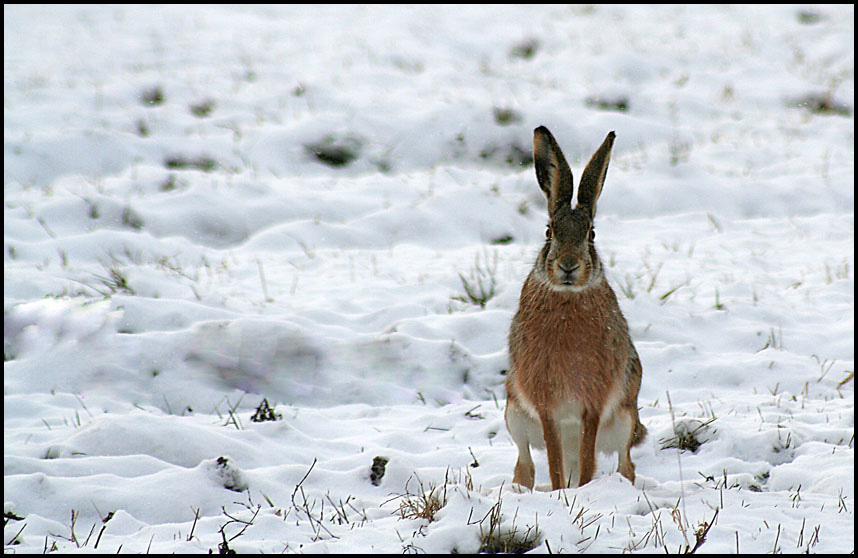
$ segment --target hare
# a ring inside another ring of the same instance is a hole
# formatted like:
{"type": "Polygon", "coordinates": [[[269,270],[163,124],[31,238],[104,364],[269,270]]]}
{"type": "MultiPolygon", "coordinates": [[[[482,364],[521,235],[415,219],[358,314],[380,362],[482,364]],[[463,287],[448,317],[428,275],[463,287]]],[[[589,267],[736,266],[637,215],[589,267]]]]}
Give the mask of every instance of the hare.
{"type": "Polygon", "coordinates": [[[619,472],[634,484],[635,467],[630,457],[630,448],[642,442],[647,430],[639,420],[637,400],[643,370],[615,294],[607,282],[594,243],[593,223],[597,202],[602,189],[615,136],[612,130],[593,156],[581,176],[576,206],[572,209],[573,175],[556,141],[547,128],[541,126],[534,131],[534,162],[538,184],[547,198],[549,219],[545,242],[533,268],[523,284],[518,309],[509,331],[510,368],[505,382],[508,398],[505,413],[506,425],[518,449],[513,482],[533,489],[535,472],[529,446],[546,449],[552,490],[583,485],[593,478],[596,465],[595,450],[619,453],[619,472]]]}

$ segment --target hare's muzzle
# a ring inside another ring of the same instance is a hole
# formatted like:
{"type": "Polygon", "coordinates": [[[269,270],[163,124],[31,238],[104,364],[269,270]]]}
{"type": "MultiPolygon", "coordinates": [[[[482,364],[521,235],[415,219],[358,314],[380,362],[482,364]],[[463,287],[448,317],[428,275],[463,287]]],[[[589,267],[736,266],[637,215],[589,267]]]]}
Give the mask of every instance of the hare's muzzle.
{"type": "Polygon", "coordinates": [[[579,275],[580,265],[578,262],[572,263],[563,263],[558,261],[556,265],[557,267],[557,279],[562,283],[566,285],[575,285],[579,275]]]}

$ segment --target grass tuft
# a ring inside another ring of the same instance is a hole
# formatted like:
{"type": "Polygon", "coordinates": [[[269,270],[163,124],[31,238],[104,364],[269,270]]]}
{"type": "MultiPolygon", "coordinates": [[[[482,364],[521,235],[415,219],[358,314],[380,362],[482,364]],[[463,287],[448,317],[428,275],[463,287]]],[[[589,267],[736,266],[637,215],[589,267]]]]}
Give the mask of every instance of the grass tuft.
{"type": "Polygon", "coordinates": [[[496,245],[506,245],[511,243],[514,241],[514,237],[509,234],[505,234],[492,240],[491,239],[491,244],[496,245]]]}
{"type": "Polygon", "coordinates": [[[586,106],[606,111],[627,112],[629,109],[629,100],[627,97],[623,96],[613,98],[597,97],[588,97],[585,101],[586,106]]]}
{"type": "Polygon", "coordinates": [[[700,446],[711,439],[711,429],[709,426],[715,419],[714,417],[704,422],[694,419],[698,424],[692,427],[691,422],[681,422],[675,425],[674,436],[659,440],[662,450],[672,448],[676,448],[682,451],[690,451],[695,454],[700,446]]]}
{"type": "Polygon", "coordinates": [[[212,172],[217,166],[217,162],[210,157],[203,155],[194,158],[190,158],[179,155],[168,157],[165,161],[165,167],[169,169],[180,170],[200,170],[206,172],[212,172]]]}
{"type": "Polygon", "coordinates": [[[359,157],[362,145],[360,141],[354,138],[349,138],[339,139],[329,136],[320,141],[312,144],[305,145],[305,149],[313,155],[322,163],[335,168],[349,165],[359,157]]]}
{"type": "Polygon", "coordinates": [[[466,294],[465,296],[454,296],[453,299],[477,305],[484,309],[487,302],[496,295],[496,280],[498,253],[495,251],[491,264],[488,263],[488,254],[484,253],[485,264],[481,264],[479,254],[475,255],[475,263],[470,275],[471,279],[470,281],[461,273],[458,274],[466,294]]]}
{"type": "Polygon", "coordinates": [[[849,117],[852,113],[852,108],[834,100],[830,92],[823,93],[810,93],[794,101],[793,106],[805,109],[812,113],[826,116],[831,115],[849,117]]]}
{"type": "Polygon", "coordinates": [[[528,526],[523,532],[515,526],[515,519],[509,528],[504,528],[501,524],[503,516],[501,511],[502,499],[499,494],[497,503],[493,505],[489,512],[480,522],[481,543],[478,553],[496,554],[501,553],[524,554],[540,545],[540,534],[537,526],[528,526]],[[484,524],[488,521],[488,529],[484,531],[484,524]]]}
{"type": "Polygon", "coordinates": [[[797,12],[796,16],[799,23],[806,25],[810,25],[818,23],[822,20],[822,15],[818,12],[804,9],[797,12]]]}
{"type": "Polygon", "coordinates": [[[447,503],[447,482],[440,487],[430,483],[428,491],[424,486],[422,481],[414,475],[418,482],[419,489],[417,493],[411,493],[408,489],[408,482],[406,482],[406,493],[399,496],[401,498],[398,511],[401,519],[421,519],[431,522],[435,521],[437,512],[441,510],[447,503]]]}
{"type": "Polygon", "coordinates": [[[143,105],[150,107],[157,106],[163,104],[165,100],[164,92],[160,86],[156,86],[142,92],[140,98],[143,105]]]}
{"type": "Polygon", "coordinates": [[[531,59],[536,53],[540,45],[539,41],[534,38],[529,38],[518,43],[511,48],[510,53],[510,57],[515,58],[520,58],[526,60],[531,59]]]}
{"type": "Polygon", "coordinates": [[[213,110],[215,106],[214,101],[210,99],[206,99],[196,103],[189,106],[190,110],[193,115],[197,117],[202,118],[209,116],[213,110]]]}
{"type": "Polygon", "coordinates": [[[513,109],[509,108],[505,108],[493,107],[493,114],[496,124],[503,126],[522,122],[523,118],[521,114],[513,109]]]}
{"type": "Polygon", "coordinates": [[[263,398],[263,399],[255,411],[255,412],[249,419],[253,422],[261,422],[282,420],[282,414],[274,412],[273,408],[268,404],[267,398],[263,398]]]}

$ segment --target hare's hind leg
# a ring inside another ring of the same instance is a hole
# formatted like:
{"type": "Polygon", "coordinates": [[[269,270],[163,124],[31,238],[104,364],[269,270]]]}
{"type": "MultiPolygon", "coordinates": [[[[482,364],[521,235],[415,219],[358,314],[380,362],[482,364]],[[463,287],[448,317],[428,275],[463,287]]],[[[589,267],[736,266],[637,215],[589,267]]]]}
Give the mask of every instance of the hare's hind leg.
{"type": "Polygon", "coordinates": [[[614,420],[614,435],[621,443],[617,446],[618,456],[618,471],[634,485],[635,480],[635,466],[630,457],[630,449],[633,444],[635,429],[638,420],[636,407],[630,407],[624,406],[619,408],[616,412],[614,420]]]}
{"type": "Polygon", "coordinates": [[[518,456],[514,470],[514,483],[533,489],[535,478],[535,467],[530,452],[531,441],[534,433],[539,431],[539,425],[516,401],[513,397],[509,397],[505,412],[505,420],[511,436],[518,449],[518,456]]]}
{"type": "Polygon", "coordinates": [[[513,483],[522,485],[532,490],[535,482],[535,467],[531,457],[528,446],[519,448],[519,455],[515,465],[513,483]]]}
{"type": "Polygon", "coordinates": [[[599,452],[607,454],[618,453],[618,471],[633,483],[635,478],[635,468],[630,456],[630,449],[634,443],[635,426],[637,422],[637,409],[623,404],[616,409],[612,415],[602,422],[598,433],[597,448],[599,452]]]}
{"type": "Polygon", "coordinates": [[[634,485],[635,479],[635,466],[630,457],[630,447],[640,445],[648,432],[640,421],[637,404],[637,397],[639,392],[642,373],[642,368],[640,360],[634,345],[630,343],[630,357],[627,370],[627,390],[625,399],[617,411],[615,416],[619,422],[617,434],[622,441],[622,445],[618,446],[619,460],[618,471],[634,485]]]}

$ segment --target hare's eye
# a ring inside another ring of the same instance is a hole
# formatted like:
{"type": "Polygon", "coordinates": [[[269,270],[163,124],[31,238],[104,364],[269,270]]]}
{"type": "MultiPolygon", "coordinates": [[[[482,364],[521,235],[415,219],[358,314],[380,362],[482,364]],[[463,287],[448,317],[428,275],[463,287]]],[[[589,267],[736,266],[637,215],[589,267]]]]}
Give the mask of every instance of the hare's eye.
{"type": "Polygon", "coordinates": [[[546,229],[545,235],[547,240],[550,240],[552,237],[552,228],[550,224],[549,224],[546,229]]]}

